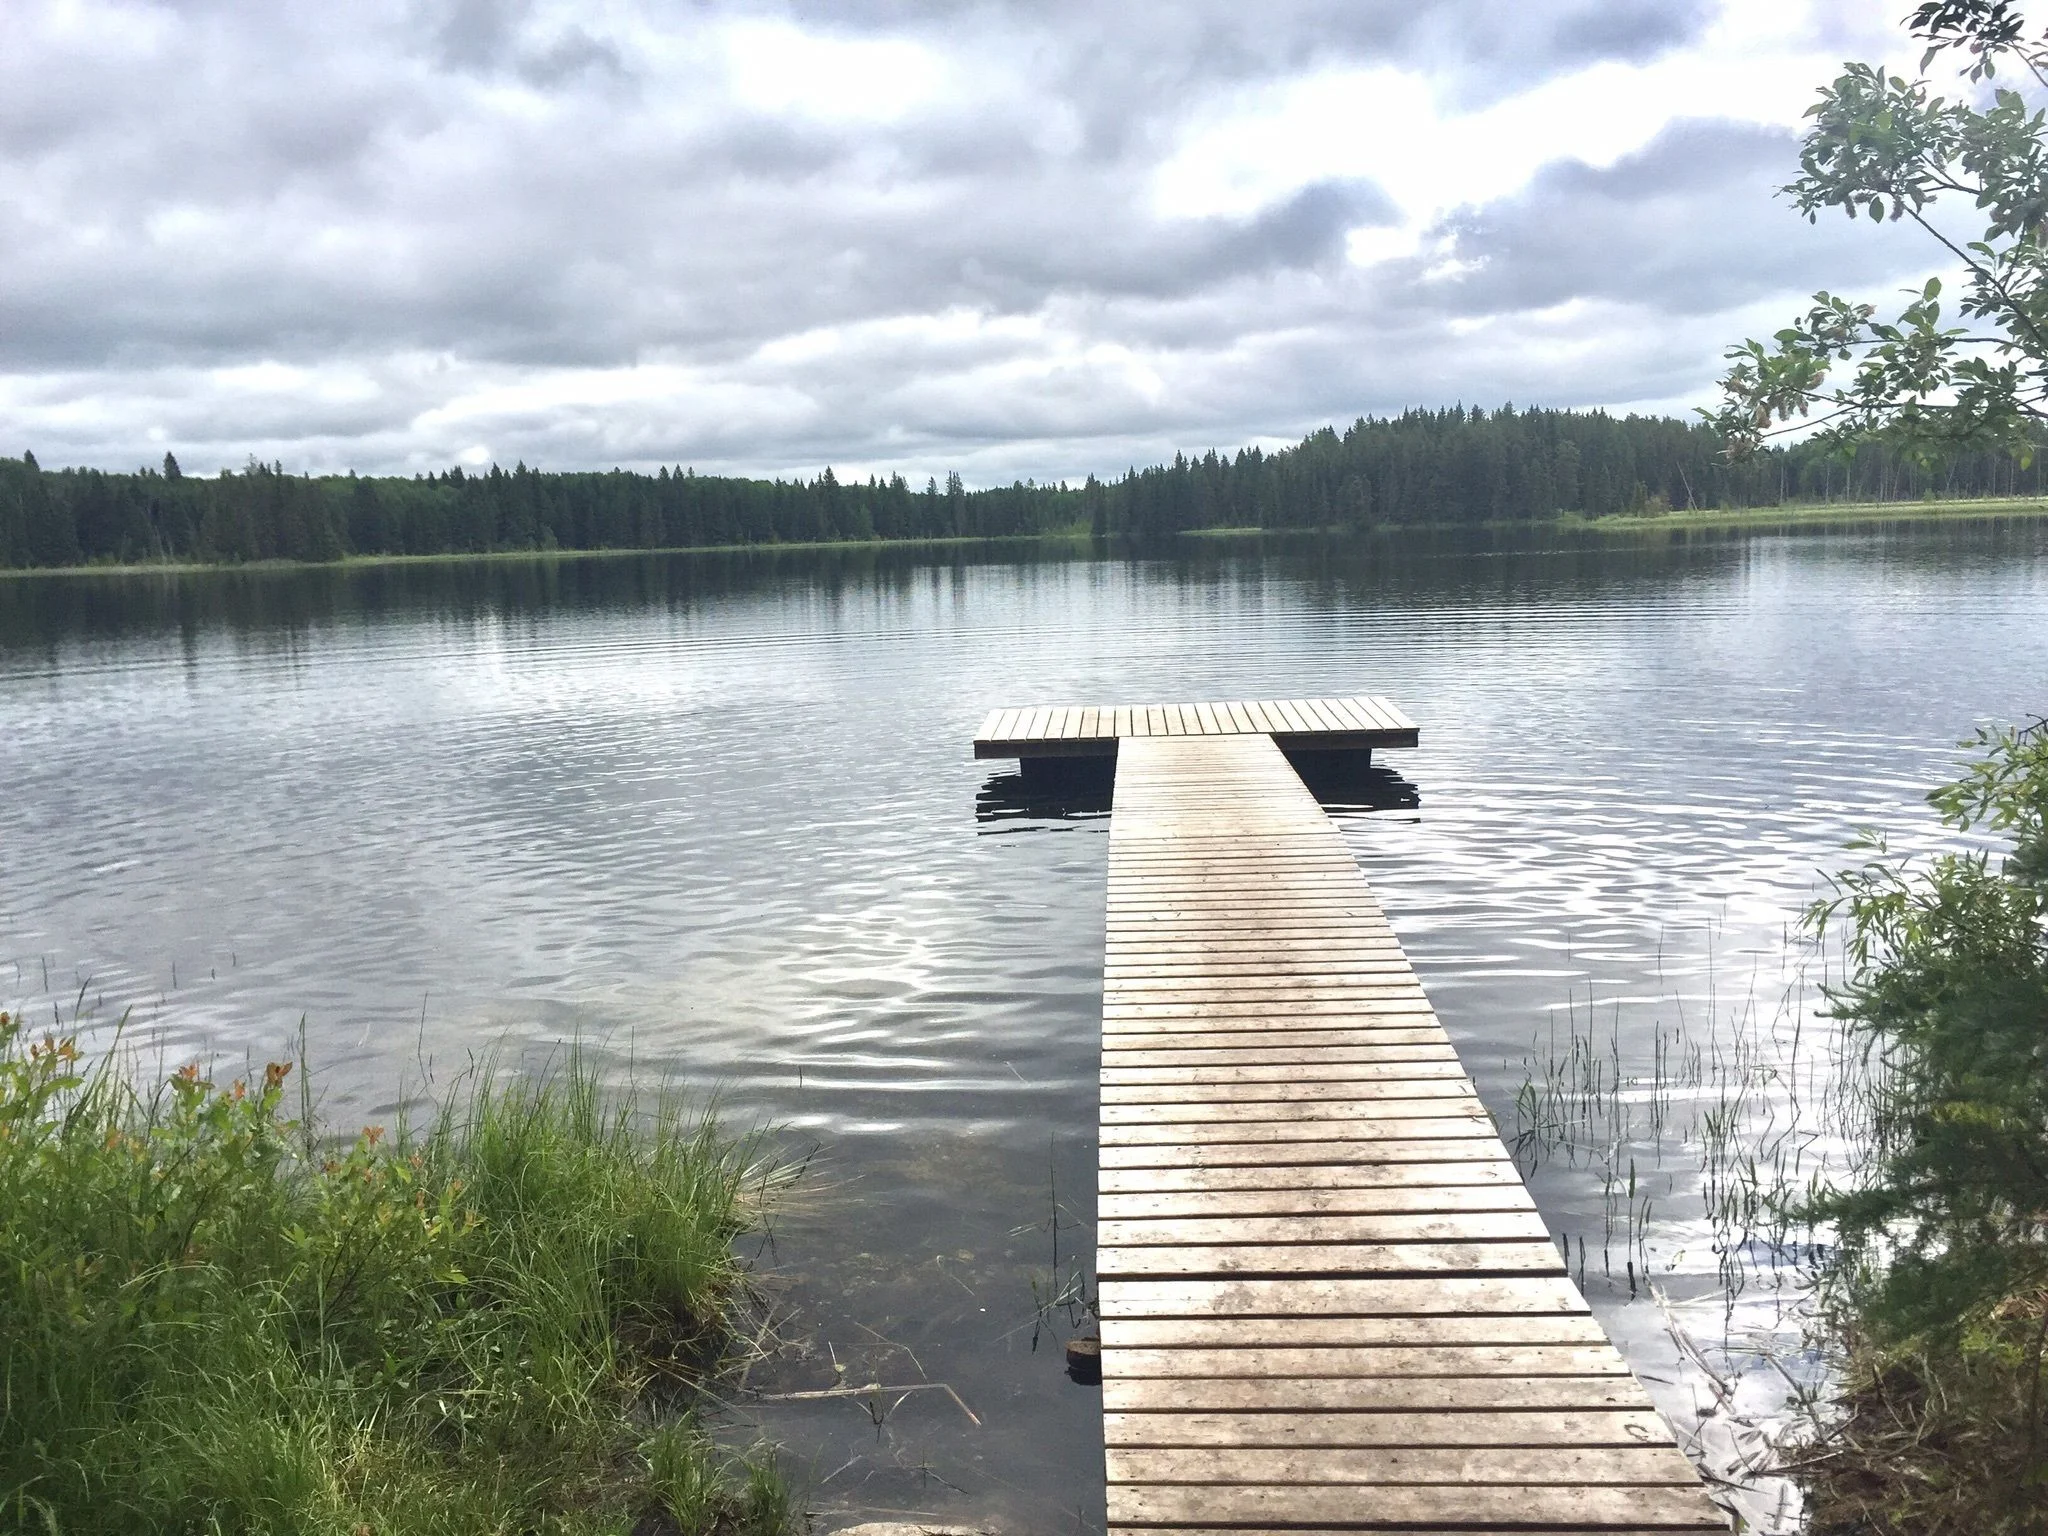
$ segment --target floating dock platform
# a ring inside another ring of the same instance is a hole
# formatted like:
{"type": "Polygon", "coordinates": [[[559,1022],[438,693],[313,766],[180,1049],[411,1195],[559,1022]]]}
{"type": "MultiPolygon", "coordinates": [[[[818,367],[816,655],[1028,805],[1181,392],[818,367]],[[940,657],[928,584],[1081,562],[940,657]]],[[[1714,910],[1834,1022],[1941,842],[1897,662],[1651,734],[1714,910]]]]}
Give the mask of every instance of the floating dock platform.
{"type": "Polygon", "coordinates": [[[1041,758],[1116,757],[1120,741],[1135,739],[1242,736],[1269,738],[1284,751],[1369,752],[1375,748],[1413,748],[1420,736],[1415,723],[1385,699],[1364,695],[1335,698],[1121,706],[1054,706],[991,711],[974,740],[977,758],[1015,758],[1027,763],[1041,758]]]}
{"type": "Polygon", "coordinates": [[[1117,1533],[1295,1533],[1716,1532],[1730,1528],[1650,1400],[1590,1313],[1346,842],[1282,752],[1416,744],[1416,726],[1382,699],[996,711],[975,741],[978,756],[1114,752],[1104,985],[1097,1246],[1109,1531],[1117,1533]]]}

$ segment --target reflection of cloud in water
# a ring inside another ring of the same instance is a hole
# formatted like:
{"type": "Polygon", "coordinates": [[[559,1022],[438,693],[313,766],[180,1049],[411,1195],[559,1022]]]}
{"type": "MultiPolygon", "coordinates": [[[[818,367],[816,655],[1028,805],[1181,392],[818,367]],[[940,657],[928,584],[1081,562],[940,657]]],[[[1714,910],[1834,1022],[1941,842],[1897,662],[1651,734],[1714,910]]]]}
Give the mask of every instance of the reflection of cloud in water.
{"type": "MultiPolygon", "coordinates": [[[[1106,825],[1100,799],[1021,795],[967,745],[992,702],[1033,697],[1250,697],[1383,692],[1419,719],[1425,744],[1326,794],[1490,1107],[1510,1117],[1528,1042],[1568,997],[1623,998],[1624,1049],[1640,1049],[1657,998],[1739,992],[1854,827],[1877,824],[1912,846],[1932,825],[1920,801],[1974,718],[2025,712],[2048,671],[2048,630],[2039,624],[2048,527],[1892,535],[1583,542],[1500,531],[1232,550],[1204,546],[1128,562],[867,550],[842,555],[550,562],[19,584],[0,608],[0,727],[10,774],[1,804],[0,987],[38,1016],[90,981],[107,1018],[162,998],[161,1025],[178,1051],[261,1061],[285,1050],[303,1013],[316,1073],[339,1117],[375,1119],[423,1058],[439,1080],[495,1041],[514,1054],[577,1038],[699,1088],[722,1087],[732,1115],[816,1127],[837,1186],[778,1248],[828,1293],[835,1252],[868,1255],[877,1309],[847,1314],[905,1339],[936,1378],[996,1372],[974,1400],[991,1430],[940,1473],[977,1492],[902,1498],[968,1519],[1003,1484],[1086,1504],[1096,1400],[1003,1335],[1029,1309],[1040,1171],[1091,1195],[1106,825]],[[965,1251],[981,1266],[962,1291],[937,1261],[965,1251]]],[[[1655,1308],[1589,1285],[1637,1364],[1667,1371],[1655,1308]]],[[[1566,1166],[1536,1180],[1552,1228],[1582,1232],[1600,1194],[1593,1174],[1566,1166]]],[[[1716,1285],[1686,1264],[1673,1287],[1716,1285]]]]}

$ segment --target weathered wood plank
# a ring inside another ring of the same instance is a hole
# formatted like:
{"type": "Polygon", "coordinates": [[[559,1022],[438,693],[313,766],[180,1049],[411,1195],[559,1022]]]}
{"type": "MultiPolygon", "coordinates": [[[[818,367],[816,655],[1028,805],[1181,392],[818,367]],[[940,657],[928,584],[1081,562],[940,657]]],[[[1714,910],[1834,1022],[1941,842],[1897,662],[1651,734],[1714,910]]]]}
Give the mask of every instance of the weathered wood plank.
{"type": "Polygon", "coordinates": [[[1134,1090],[1177,1087],[1254,1088],[1264,1084],[1287,1088],[1301,1094],[1339,1091],[1328,1085],[1442,1078],[1467,1082],[1462,1067],[1448,1046],[1416,1046],[1392,1058],[1382,1057],[1365,1061],[1303,1061],[1286,1064],[1187,1066],[1149,1068],[1122,1066],[1106,1060],[1099,1074],[1104,1102],[1140,1102],[1131,1095],[1134,1090]]]}
{"type": "Polygon", "coordinates": [[[1161,1069],[1241,1065],[1250,1068],[1269,1064],[1360,1063],[1444,1059],[1442,1053],[1452,1050],[1440,1026],[1412,1014],[1403,1016],[1413,1024],[1392,1028],[1393,1020],[1379,1019],[1355,1030],[1346,1021],[1321,1021],[1325,1027],[1282,1030],[1174,1032],[1155,1029],[1104,1038],[1103,1063],[1110,1068],[1157,1067],[1161,1069]]]}
{"type": "Polygon", "coordinates": [[[1377,1487],[1499,1485],[1531,1487],[1697,1487],[1697,1474],[1673,1445],[1550,1447],[1246,1448],[1111,1448],[1105,1464],[1109,1483],[1144,1484],[1279,1486],[1321,1484],[1357,1484],[1377,1487]]]}
{"type": "Polygon", "coordinates": [[[1104,1149],[1169,1145],[1191,1150],[1228,1144],[1281,1146],[1331,1142],[1376,1143],[1386,1141],[1481,1140],[1497,1148],[1501,1145],[1485,1112],[1475,1103],[1468,1113],[1443,1112],[1426,1115],[1410,1112],[1421,1107],[1403,1102],[1389,1107],[1401,1114],[1364,1117],[1333,1115],[1314,1119],[1196,1122],[1177,1120],[1154,1124],[1107,1124],[1100,1126],[1099,1145],[1104,1149]]]}
{"type": "Polygon", "coordinates": [[[1218,1074],[1199,1074],[1192,1081],[1128,1082],[1113,1067],[1105,1072],[1098,1089],[1102,1106],[1205,1103],[1311,1103],[1335,1100],[1372,1100],[1439,1096],[1461,1098],[1474,1094],[1473,1086],[1452,1061],[1424,1061],[1338,1068],[1345,1076],[1331,1075],[1328,1069],[1301,1068],[1298,1078],[1283,1068],[1263,1068],[1263,1075],[1209,1080],[1218,1074]]]}
{"type": "Polygon", "coordinates": [[[1597,1348],[1608,1345],[1599,1323],[1588,1315],[1495,1315],[1428,1317],[1335,1317],[1106,1319],[1100,1324],[1105,1349],[1207,1348],[1482,1345],[1503,1346],[1552,1345],[1597,1348]]]}
{"type": "Polygon", "coordinates": [[[1549,1233],[1534,1207],[1517,1210],[1464,1210],[1333,1215],[1242,1215],[1219,1218],[1179,1217],[1098,1220],[1096,1238],[1099,1249],[1147,1246],[1226,1246],[1427,1242],[1436,1243],[1489,1242],[1509,1239],[1546,1241],[1549,1233]]]}
{"type": "Polygon", "coordinates": [[[1545,1411],[1372,1413],[1106,1413],[1103,1419],[1105,1444],[1118,1447],[1291,1448],[1295,1447],[1460,1446],[1647,1446],[1668,1442],[1669,1433],[1659,1415],[1647,1411],[1566,1409],[1545,1411]]]}
{"type": "Polygon", "coordinates": [[[1114,1360],[1114,1376],[1120,1381],[1141,1379],[1248,1378],[1260,1379],[1414,1377],[1507,1377],[1525,1379],[1560,1377],[1628,1377],[1627,1369],[1617,1352],[1604,1339],[1594,1345],[1498,1345],[1354,1346],[1119,1349],[1114,1360]]]}
{"type": "Polygon", "coordinates": [[[1496,1137],[1475,1135],[1469,1138],[1409,1138],[1396,1131],[1384,1137],[1320,1140],[1307,1145],[1282,1141],[1217,1144],[1184,1142],[1100,1145],[1097,1157],[1103,1170],[1151,1168],[1237,1168],[1280,1164],[1332,1166],[1349,1163],[1439,1162],[1456,1160],[1507,1161],[1506,1151],[1496,1137]]]}
{"type": "Polygon", "coordinates": [[[1189,1191],[1098,1194],[1097,1218],[1100,1223],[1173,1219],[1289,1218],[1467,1211],[1533,1211],[1533,1203],[1521,1185],[1495,1181],[1466,1184],[1437,1182],[1444,1169],[1434,1168],[1422,1178],[1400,1184],[1283,1190],[1189,1191]]]}
{"type": "Polygon", "coordinates": [[[1452,1276],[1421,1278],[1365,1277],[1278,1281],[1254,1279],[1104,1282],[1098,1299],[1102,1318],[1330,1315],[1413,1317],[1490,1313],[1591,1315],[1584,1301],[1561,1271],[1554,1277],[1519,1276],[1511,1278],[1452,1276]]]}
{"type": "Polygon", "coordinates": [[[1359,1018],[1316,1018],[1281,1024],[1255,1024],[1251,1029],[1198,1028],[1182,1031],[1148,1020],[1140,1028],[1105,1035],[1103,1058],[1106,1065],[1202,1065],[1240,1063],[1397,1060],[1415,1048],[1448,1049],[1448,1037],[1431,1016],[1411,1013],[1359,1018]]]}
{"type": "Polygon", "coordinates": [[[1330,1085],[1315,1085],[1308,1094],[1284,1094],[1280,1084],[1250,1089],[1169,1089],[1174,1096],[1133,1103],[1104,1098],[1099,1121],[1102,1127],[1190,1125],[1206,1126],[1274,1122],[1303,1127],[1322,1121],[1380,1121],[1391,1115],[1445,1117],[1464,1112],[1479,1113],[1481,1106],[1469,1080],[1440,1080],[1346,1085],[1343,1099],[1330,1097],[1330,1085]]]}
{"type": "Polygon", "coordinates": [[[1592,1409],[1655,1410],[1640,1385],[1628,1376],[1352,1378],[1315,1377],[1294,1379],[1214,1378],[1124,1379],[1106,1375],[1103,1386],[1104,1412],[1171,1411],[1200,1412],[1288,1411],[1409,1413],[1477,1410],[1592,1409]]]}
{"type": "Polygon", "coordinates": [[[1504,1158],[1492,1160],[1394,1161],[1343,1163],[1299,1163],[1225,1167],[1104,1168],[1098,1171],[1098,1200],[1138,1195],[1239,1193],[1277,1199],[1320,1191],[1390,1190],[1431,1188],[1445,1190],[1478,1185],[1503,1186],[1526,1195],[1516,1166],[1504,1158]]]}
{"type": "Polygon", "coordinates": [[[1381,1274],[1469,1274],[1562,1273],[1563,1267],[1557,1251],[1546,1241],[1531,1242],[1310,1244],[1097,1248],[1097,1274],[1103,1279],[1121,1277],[1314,1275],[1327,1277],[1381,1274]]]}
{"type": "Polygon", "coordinates": [[[1439,1527],[1461,1524],[1508,1524],[1521,1531],[1550,1524],[1581,1533],[1599,1527],[1726,1531],[1726,1523],[1699,1488],[1524,1485],[1385,1487],[1370,1490],[1323,1485],[1238,1487],[1111,1484],[1106,1517],[1111,1525],[1241,1525],[1264,1521],[1296,1526],[1327,1522],[1356,1528],[1370,1519],[1370,1528],[1403,1522],[1439,1527]]]}

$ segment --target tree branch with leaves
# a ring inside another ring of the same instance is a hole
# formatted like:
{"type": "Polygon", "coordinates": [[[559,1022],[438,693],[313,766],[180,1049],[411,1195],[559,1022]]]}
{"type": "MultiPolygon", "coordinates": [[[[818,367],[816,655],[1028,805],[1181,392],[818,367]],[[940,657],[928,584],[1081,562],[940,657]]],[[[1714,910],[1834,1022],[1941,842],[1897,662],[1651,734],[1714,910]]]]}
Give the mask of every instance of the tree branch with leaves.
{"type": "Polygon", "coordinates": [[[2002,62],[2039,96],[2048,92],[2048,34],[2030,41],[2011,0],[1928,0],[1905,19],[1909,32],[1925,43],[1920,78],[1909,81],[1876,65],[1849,64],[1809,111],[1799,177],[1781,189],[1811,222],[1834,208],[1853,218],[1910,222],[1923,231],[1964,274],[1953,321],[1945,315],[1938,277],[1913,289],[1894,319],[1880,319],[1877,306],[1819,292],[1806,314],[1765,343],[1752,339],[1730,349],[1720,408],[1701,412],[1718,428],[1733,459],[1747,457],[1773,436],[1814,427],[1843,447],[1876,440],[1926,466],[1968,451],[2009,451],[2026,464],[2048,415],[2048,118],[2023,89],[1992,84],[2002,62]],[[1924,75],[1944,54],[1961,54],[1965,97],[1937,95],[1924,75]],[[1961,220],[1949,216],[1964,201],[1971,211],[1961,220]]]}

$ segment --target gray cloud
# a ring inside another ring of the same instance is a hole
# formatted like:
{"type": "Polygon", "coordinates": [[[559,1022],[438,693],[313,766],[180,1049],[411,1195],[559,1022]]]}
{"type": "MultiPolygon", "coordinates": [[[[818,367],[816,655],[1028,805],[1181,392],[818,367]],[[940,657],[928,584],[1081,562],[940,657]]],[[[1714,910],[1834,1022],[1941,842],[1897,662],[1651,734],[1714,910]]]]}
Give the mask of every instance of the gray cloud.
{"type": "Polygon", "coordinates": [[[1791,131],[1708,119],[1674,122],[1642,149],[1603,169],[1568,161],[1544,169],[1523,192],[1489,207],[1459,210],[1440,231],[1469,272],[1448,281],[1417,284],[1418,300],[1478,312],[1539,309],[1573,300],[1598,298],[1640,304],[1666,315],[1712,315],[1776,293],[1822,284],[1843,288],[1935,262],[1935,254],[1912,229],[1828,220],[1815,227],[1794,216],[1777,190],[1799,173],[1797,138],[1791,131]]]}
{"type": "Polygon", "coordinates": [[[1235,214],[1184,215],[1157,206],[1156,173],[1197,130],[1321,69],[1393,67],[1425,74],[1441,101],[1471,109],[1600,60],[1639,62],[1693,46],[1714,17],[1704,4],[1305,1],[1291,5],[914,4],[908,0],[589,14],[528,0],[349,6],[191,5],[140,10],[126,27],[63,26],[30,9],[0,72],[0,450],[123,467],[174,447],[190,468],[260,456],[305,468],[424,469],[471,450],[555,466],[675,462],[766,473],[856,464],[993,479],[1075,477],[1191,447],[1290,437],[1323,421],[1452,398],[1622,404],[1699,394],[1745,307],[1821,285],[1885,280],[1914,256],[1863,229],[1810,231],[1769,195],[1791,163],[1788,135],[1727,122],[1680,123],[1610,167],[1555,163],[1510,197],[1448,215],[1423,256],[1362,268],[1346,258],[1349,237],[1403,217],[1383,186],[1351,175],[1308,177],[1235,214]],[[919,49],[945,72],[930,90],[896,54],[855,52],[821,77],[776,51],[765,66],[787,100],[731,95],[716,30],[735,20],[802,27],[827,44],[919,49]]]}

